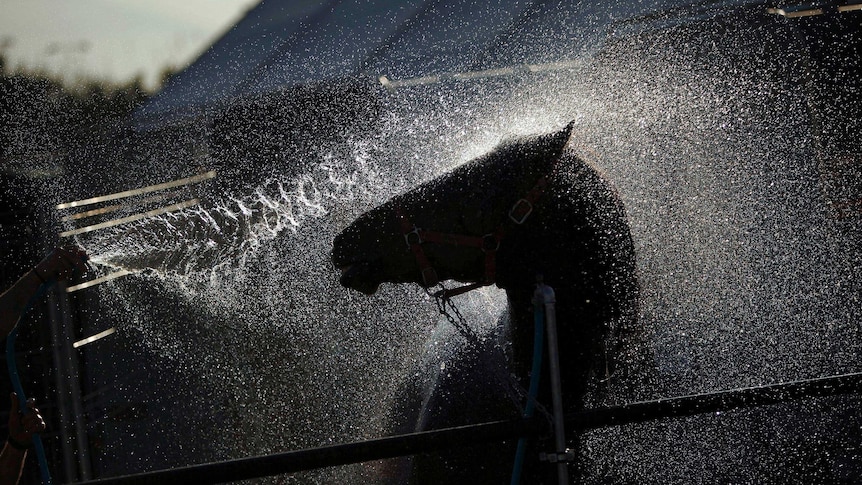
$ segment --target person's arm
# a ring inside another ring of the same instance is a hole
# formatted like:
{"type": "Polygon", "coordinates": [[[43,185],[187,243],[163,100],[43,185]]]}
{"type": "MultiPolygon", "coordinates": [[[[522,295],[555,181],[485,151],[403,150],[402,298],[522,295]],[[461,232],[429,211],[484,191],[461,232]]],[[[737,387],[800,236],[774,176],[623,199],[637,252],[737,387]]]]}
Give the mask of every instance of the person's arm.
{"type": "Polygon", "coordinates": [[[0,485],[16,485],[18,482],[22,473],[27,453],[27,449],[21,450],[14,448],[7,440],[0,454],[0,485]]]}
{"type": "Polygon", "coordinates": [[[14,328],[24,313],[30,300],[36,293],[41,285],[69,279],[74,273],[81,274],[86,270],[86,254],[82,249],[75,247],[68,248],[57,248],[23,276],[10,288],[0,296],[0,338],[5,338],[14,328]]]}
{"type": "Polygon", "coordinates": [[[31,410],[25,415],[19,411],[18,397],[12,392],[9,420],[9,435],[3,448],[0,452],[0,485],[16,485],[20,479],[29,447],[32,446],[32,438],[33,434],[44,430],[46,426],[44,420],[32,400],[28,400],[27,407],[31,410]]]}
{"type": "Polygon", "coordinates": [[[19,450],[13,447],[7,441],[0,453],[0,485],[16,485],[18,482],[22,473],[25,460],[27,454],[27,450],[19,450]]]}

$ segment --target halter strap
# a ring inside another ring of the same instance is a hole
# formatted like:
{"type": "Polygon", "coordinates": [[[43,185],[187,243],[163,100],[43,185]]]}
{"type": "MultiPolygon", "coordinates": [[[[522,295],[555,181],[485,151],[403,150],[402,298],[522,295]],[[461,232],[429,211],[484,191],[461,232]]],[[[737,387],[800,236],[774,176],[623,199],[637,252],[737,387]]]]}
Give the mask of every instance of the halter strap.
{"type": "Polygon", "coordinates": [[[447,298],[465,293],[481,287],[492,285],[496,282],[496,254],[506,233],[507,222],[510,221],[517,225],[521,225],[528,219],[547,187],[549,174],[554,172],[562,155],[553,162],[548,173],[540,177],[528,193],[522,198],[518,199],[508,212],[508,219],[504,219],[494,232],[479,236],[445,233],[422,229],[413,224],[400,206],[395,208],[407,246],[414,255],[420,270],[422,281],[426,288],[432,287],[440,283],[439,276],[428,259],[422,246],[424,242],[479,248],[485,253],[484,269],[485,273],[481,281],[464,285],[453,289],[444,288],[434,293],[435,297],[447,298]]]}
{"type": "MultiPolygon", "coordinates": [[[[532,212],[534,207],[543,194],[548,182],[548,175],[543,175],[529,192],[522,198],[517,201],[510,210],[508,214],[510,220],[519,225],[523,224],[532,212]]],[[[551,173],[556,167],[557,162],[555,162],[551,169],[551,173]]]]}
{"type": "Polygon", "coordinates": [[[414,255],[419,266],[423,282],[426,287],[431,287],[439,283],[439,279],[436,272],[428,260],[421,245],[423,241],[422,232],[419,228],[410,223],[409,219],[399,206],[396,210],[396,214],[400,222],[403,234],[408,247],[414,255]]]}

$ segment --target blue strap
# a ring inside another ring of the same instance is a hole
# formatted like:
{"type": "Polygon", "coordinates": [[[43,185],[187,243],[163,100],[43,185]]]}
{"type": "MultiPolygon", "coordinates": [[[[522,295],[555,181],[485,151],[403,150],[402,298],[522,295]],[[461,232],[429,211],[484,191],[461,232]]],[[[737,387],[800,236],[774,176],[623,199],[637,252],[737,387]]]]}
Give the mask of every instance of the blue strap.
{"type": "MultiPolygon", "coordinates": [[[[534,306],[534,343],[530,382],[527,401],[524,413],[524,417],[528,418],[533,416],[538,393],[543,355],[544,323],[544,305],[537,302],[534,306]]],[[[524,459],[526,451],[526,438],[520,438],[518,442],[510,485],[520,485],[524,459]]]]}
{"type": "MultiPolygon", "coordinates": [[[[19,400],[19,408],[25,415],[28,411],[26,404],[27,400],[19,377],[15,355],[15,342],[18,332],[17,325],[7,337],[6,344],[6,359],[10,377],[13,388],[19,400]]],[[[48,465],[44,448],[39,434],[32,434],[33,447],[36,453],[40,468],[43,485],[51,485],[52,481],[48,465]]],[[[42,296],[49,285],[47,284],[42,284],[36,294],[28,303],[23,313],[27,313],[36,299],[42,296]]]]}

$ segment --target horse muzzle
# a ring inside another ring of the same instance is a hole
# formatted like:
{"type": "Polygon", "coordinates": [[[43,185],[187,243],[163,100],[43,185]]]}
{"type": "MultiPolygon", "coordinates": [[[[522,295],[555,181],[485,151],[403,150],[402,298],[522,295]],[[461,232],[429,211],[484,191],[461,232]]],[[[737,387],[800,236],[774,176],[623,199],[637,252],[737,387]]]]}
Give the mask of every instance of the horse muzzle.
{"type": "Polygon", "coordinates": [[[371,295],[376,292],[381,282],[379,275],[380,263],[376,261],[361,261],[345,266],[340,267],[341,275],[339,279],[340,284],[345,287],[357,290],[367,295],[371,295]]]}

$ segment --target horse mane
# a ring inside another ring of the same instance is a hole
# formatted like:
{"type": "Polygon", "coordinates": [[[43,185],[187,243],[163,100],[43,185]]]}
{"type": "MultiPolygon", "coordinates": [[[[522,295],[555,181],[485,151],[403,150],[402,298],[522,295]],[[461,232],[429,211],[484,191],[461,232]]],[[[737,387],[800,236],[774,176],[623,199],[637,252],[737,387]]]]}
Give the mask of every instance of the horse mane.
{"type": "Polygon", "coordinates": [[[494,158],[503,155],[510,160],[527,160],[533,162],[553,161],[557,159],[563,154],[571,136],[575,122],[571,121],[566,127],[559,131],[550,134],[546,133],[505,137],[495,148],[479,159],[494,158]]]}
{"type": "Polygon", "coordinates": [[[570,122],[563,130],[551,133],[511,136],[504,137],[494,148],[482,155],[455,167],[431,181],[405,193],[400,196],[403,201],[425,199],[430,194],[446,193],[453,197],[464,197],[457,192],[471,192],[478,186],[486,185],[485,189],[491,189],[503,179],[514,179],[523,182],[524,188],[513,188],[513,195],[526,192],[538,178],[551,172],[555,164],[565,153],[574,123],[570,122]]]}

